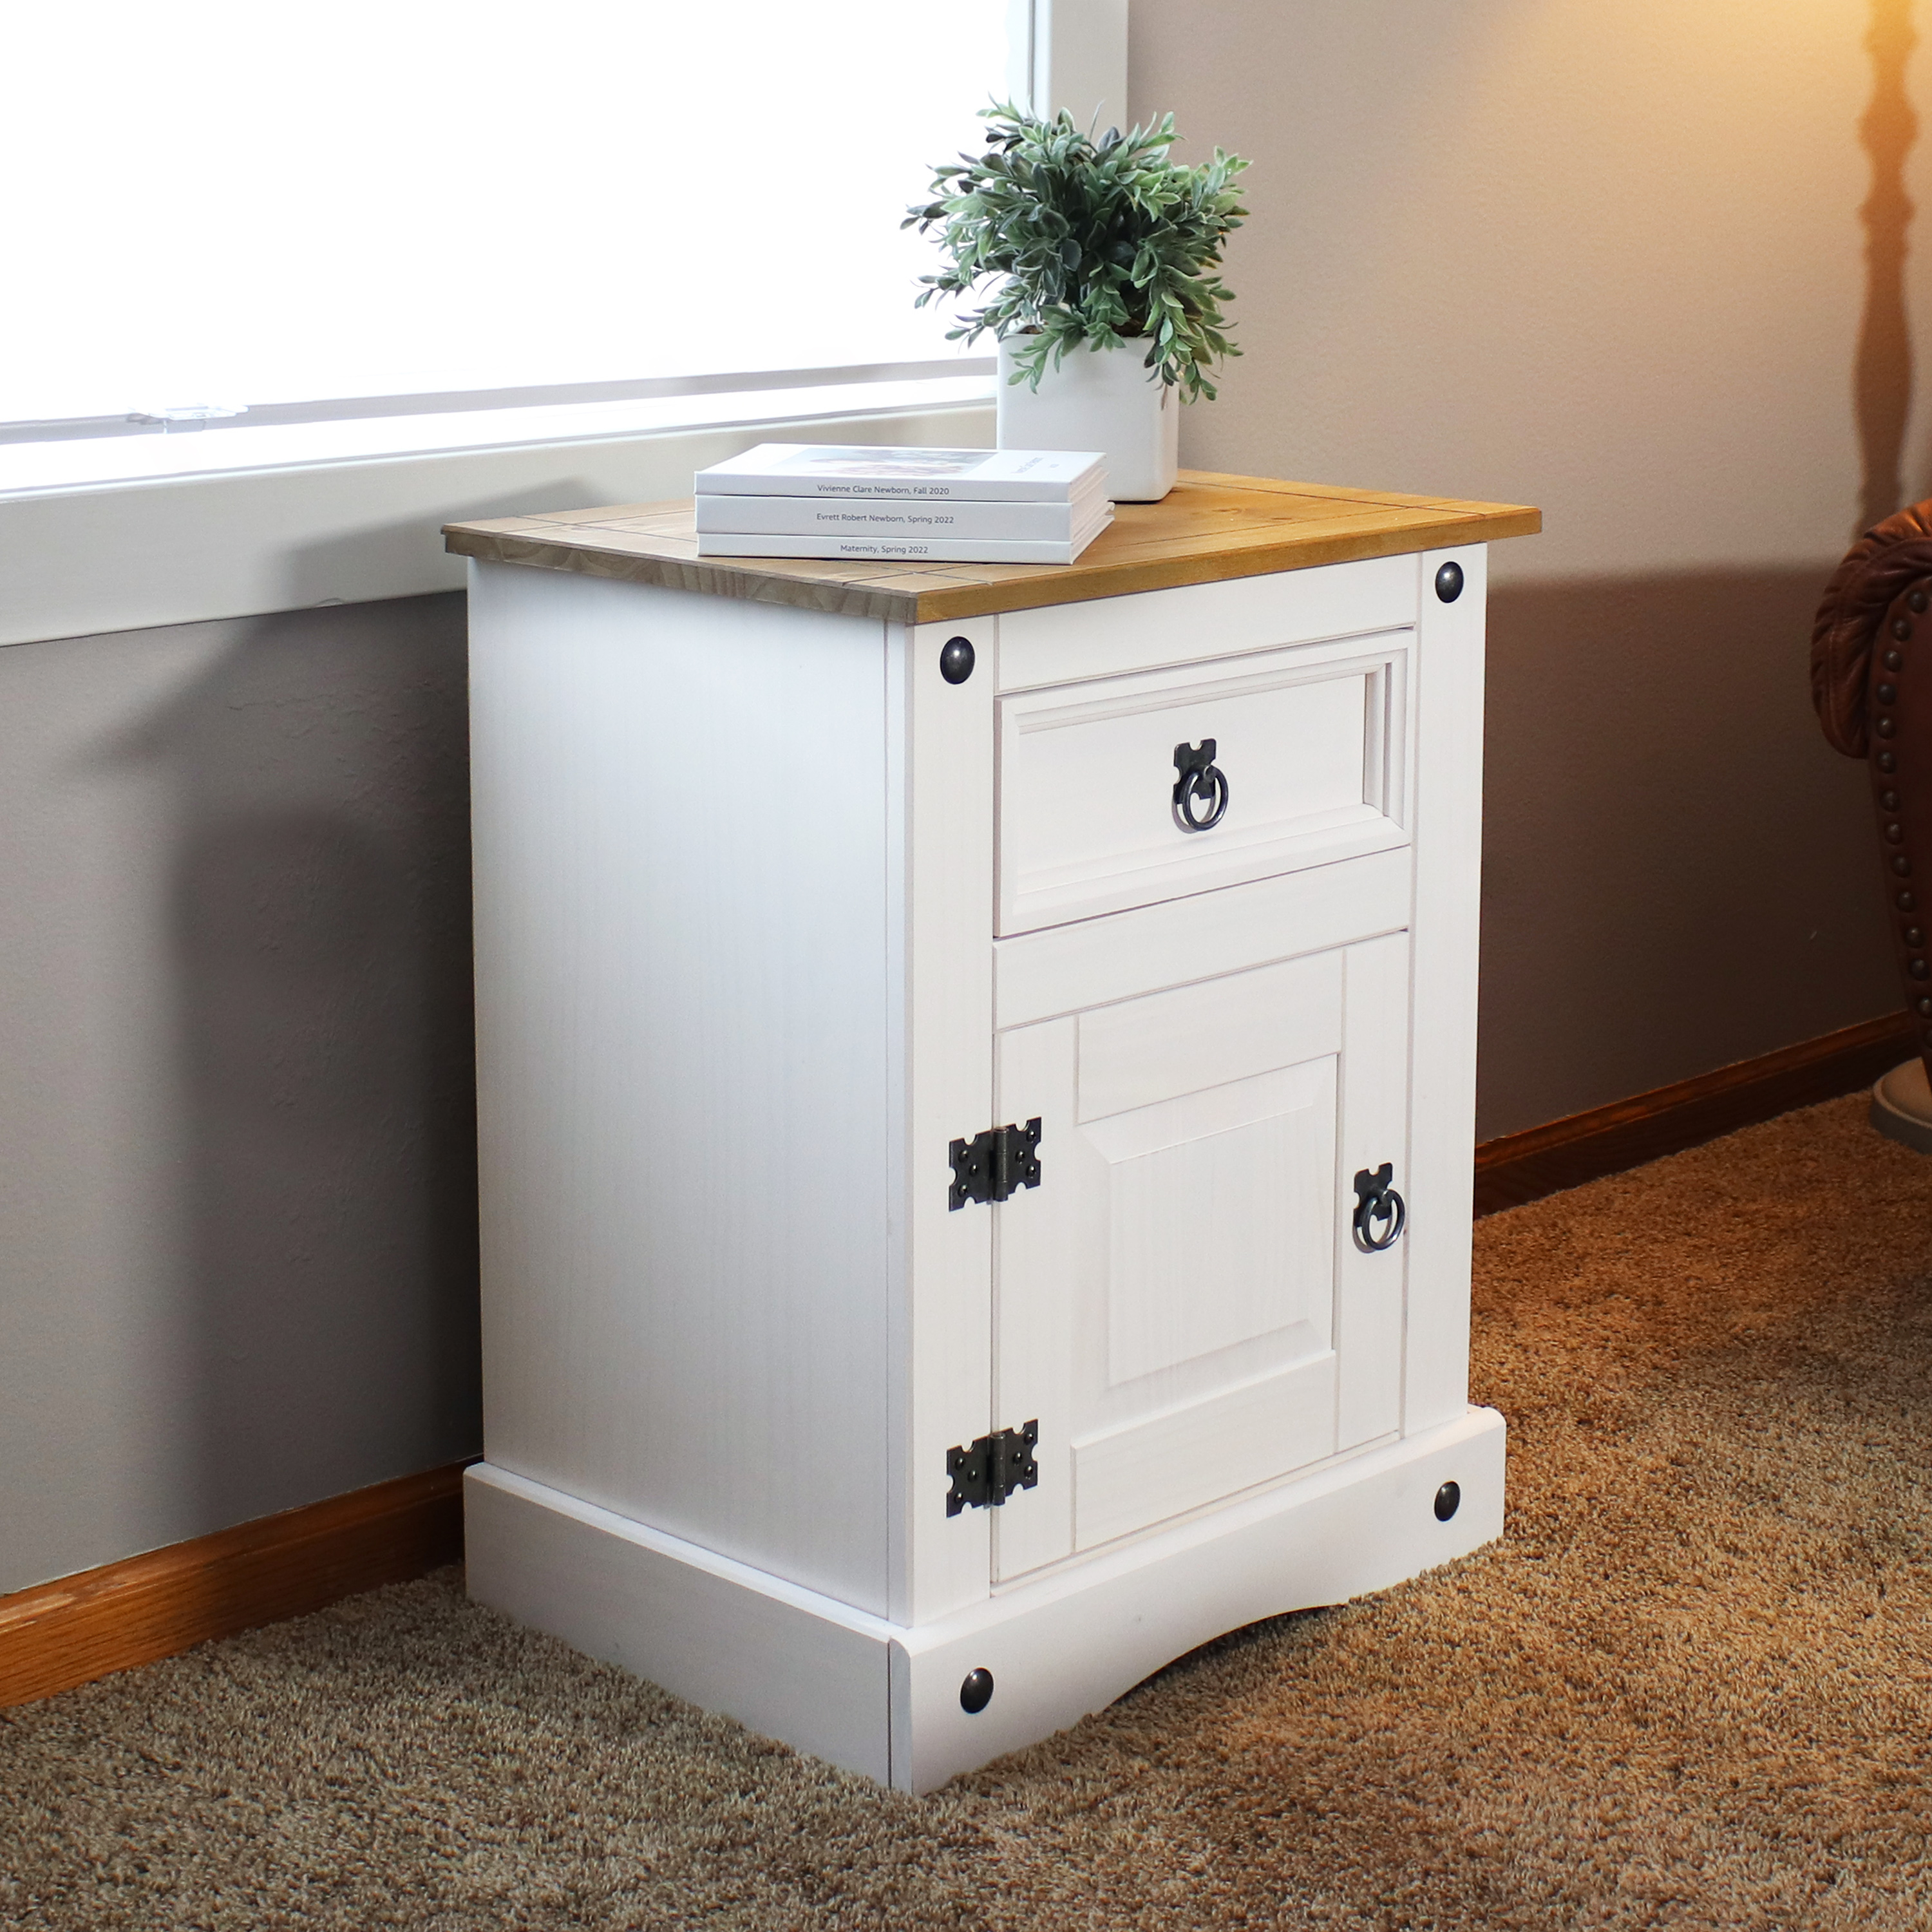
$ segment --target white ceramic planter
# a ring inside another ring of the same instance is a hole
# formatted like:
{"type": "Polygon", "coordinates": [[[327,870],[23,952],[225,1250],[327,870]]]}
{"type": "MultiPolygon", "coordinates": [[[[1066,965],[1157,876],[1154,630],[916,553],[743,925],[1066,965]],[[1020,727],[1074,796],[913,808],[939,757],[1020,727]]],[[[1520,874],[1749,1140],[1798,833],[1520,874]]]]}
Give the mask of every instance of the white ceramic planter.
{"type": "Polygon", "coordinates": [[[1086,346],[1069,352],[1057,370],[1049,357],[1036,393],[1024,382],[1014,385],[1010,346],[1000,344],[996,440],[998,448],[1102,451],[1106,456],[1108,496],[1114,501],[1158,501],[1173,488],[1178,467],[1178,396],[1144,367],[1144,344],[1132,340],[1118,348],[1097,350],[1086,346]]]}

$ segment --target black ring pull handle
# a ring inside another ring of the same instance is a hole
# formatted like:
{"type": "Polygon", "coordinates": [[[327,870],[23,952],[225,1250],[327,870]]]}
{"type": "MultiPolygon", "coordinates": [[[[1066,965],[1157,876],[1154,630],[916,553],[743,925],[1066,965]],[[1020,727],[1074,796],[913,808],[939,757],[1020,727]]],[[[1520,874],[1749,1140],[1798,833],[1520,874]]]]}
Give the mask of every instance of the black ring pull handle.
{"type": "Polygon", "coordinates": [[[1210,830],[1220,821],[1226,809],[1229,796],[1228,779],[1214,764],[1217,741],[1207,737],[1197,747],[1180,743],[1174,748],[1174,760],[1178,776],[1172,792],[1173,812],[1176,824],[1185,832],[1201,832],[1210,830]],[[1208,807],[1205,816],[1196,818],[1194,808],[1197,802],[1208,807]]]}
{"type": "Polygon", "coordinates": [[[1353,1178],[1357,1202],[1353,1216],[1353,1232],[1357,1246],[1364,1252],[1378,1252],[1390,1247],[1403,1232],[1406,1216],[1406,1202],[1392,1186],[1393,1164],[1385,1162],[1376,1171],[1360,1170],[1353,1178]]]}

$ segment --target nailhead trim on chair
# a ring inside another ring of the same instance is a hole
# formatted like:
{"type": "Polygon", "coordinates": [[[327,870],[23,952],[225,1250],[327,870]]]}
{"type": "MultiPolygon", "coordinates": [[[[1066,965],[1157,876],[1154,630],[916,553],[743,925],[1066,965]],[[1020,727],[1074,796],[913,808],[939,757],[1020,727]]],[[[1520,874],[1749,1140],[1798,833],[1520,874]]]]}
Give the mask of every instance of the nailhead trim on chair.
{"type": "MultiPolygon", "coordinates": [[[[1932,798],[1932,705],[1922,698],[1915,704],[1904,676],[1912,653],[1901,648],[1913,642],[1916,619],[1932,608],[1932,572],[1898,590],[1874,630],[1894,642],[1869,661],[1869,698],[1864,712],[1872,730],[1868,764],[1880,836],[1891,851],[1890,870],[1900,880],[1911,878],[1916,841],[1910,835],[1912,801],[1932,798]],[[1902,710],[1907,718],[1922,718],[1921,730],[1901,730],[1896,712],[1902,710]]],[[[1892,893],[1892,932],[1908,1009],[1913,1014],[1929,1072],[1932,1076],[1932,997],[1924,983],[1932,978],[1932,962],[1916,893],[1910,885],[1901,885],[1892,893]]]]}
{"type": "Polygon", "coordinates": [[[1814,621],[1810,652],[1811,696],[1826,736],[1837,750],[1868,761],[1881,848],[1886,856],[1892,937],[1906,1002],[1928,1073],[1932,1076],[1932,952],[1912,880],[1918,856],[1932,857],[1932,679],[1908,679],[1917,621],[1932,610],[1932,500],[1902,508],[1867,532],[1853,544],[1831,578],[1814,621]]]}

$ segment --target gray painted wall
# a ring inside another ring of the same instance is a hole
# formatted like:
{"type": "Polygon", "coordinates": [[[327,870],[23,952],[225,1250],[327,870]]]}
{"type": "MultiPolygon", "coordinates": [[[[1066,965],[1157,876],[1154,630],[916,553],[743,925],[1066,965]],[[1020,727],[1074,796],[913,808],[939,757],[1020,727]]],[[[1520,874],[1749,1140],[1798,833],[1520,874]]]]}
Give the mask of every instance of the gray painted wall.
{"type": "Polygon", "coordinates": [[[460,593],[16,646],[0,661],[0,1592],[456,1458],[478,1448],[464,608],[460,593]]]}
{"type": "Polygon", "coordinates": [[[1228,365],[1221,400],[1184,418],[1182,460],[1198,467],[1540,504],[1546,534],[1498,546],[1493,560],[1479,1132],[1487,1138],[1844,1026],[1896,1006],[1860,770],[1824,748],[1808,704],[1810,618],[1829,572],[1862,523],[1928,490],[1932,424],[1914,394],[1912,316],[1932,314],[1931,258],[1910,251],[1910,202],[1932,202],[1932,175],[1910,118],[1925,56],[1903,65],[1910,0],[1820,0],[1769,16],[1748,0],[1459,0],[1453,7],[1402,0],[1134,0],[1130,96],[1137,118],[1172,109],[1194,159],[1218,144],[1249,156],[1250,224],[1231,239],[1227,268],[1244,358],[1228,365]]]}

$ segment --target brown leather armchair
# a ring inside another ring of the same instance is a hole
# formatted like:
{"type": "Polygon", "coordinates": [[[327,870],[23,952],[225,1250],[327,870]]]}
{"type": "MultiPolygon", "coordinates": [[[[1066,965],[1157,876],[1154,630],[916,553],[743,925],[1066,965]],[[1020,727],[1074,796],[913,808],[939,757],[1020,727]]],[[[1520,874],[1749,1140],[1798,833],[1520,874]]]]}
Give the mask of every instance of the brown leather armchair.
{"type": "Polygon", "coordinates": [[[1883,854],[1894,948],[1921,1058],[1882,1079],[1874,1094],[1874,1124],[1926,1152],[1932,1152],[1932,500],[1903,509],[1869,530],[1850,550],[1828,585],[1814,628],[1810,664],[1813,700],[1828,740],[1842,753],[1866,760],[1883,854]]]}

